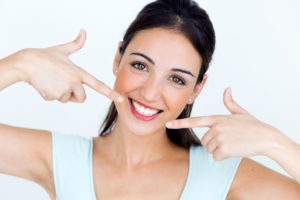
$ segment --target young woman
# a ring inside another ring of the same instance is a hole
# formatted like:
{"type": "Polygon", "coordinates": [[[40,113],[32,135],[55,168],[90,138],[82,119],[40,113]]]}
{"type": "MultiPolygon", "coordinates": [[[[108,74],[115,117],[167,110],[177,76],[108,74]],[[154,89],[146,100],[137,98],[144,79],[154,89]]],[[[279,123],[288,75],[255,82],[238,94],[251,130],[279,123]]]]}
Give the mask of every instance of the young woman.
{"type": "Polygon", "coordinates": [[[84,83],[114,101],[103,124],[100,136],[88,139],[59,133],[0,125],[0,172],[28,179],[36,182],[46,189],[52,199],[64,200],[137,199],[178,199],[182,200],[205,199],[215,200],[224,199],[300,199],[300,171],[297,165],[300,161],[300,147],[275,128],[258,120],[234,101],[229,87],[224,93],[224,103],[232,115],[219,115],[189,118],[193,103],[203,88],[208,77],[206,73],[215,47],[215,36],[213,27],[206,12],[191,0],[159,0],[145,6],[129,27],[118,47],[114,61],[113,72],[116,78],[113,90],[70,61],[68,56],[83,47],[86,35],[82,30],[77,39],[69,43],[44,49],[25,49],[0,60],[0,90],[20,81],[29,83],[38,91],[45,100],[58,100],[64,103],[70,101],[82,103],[85,99],[84,83]],[[276,161],[293,179],[287,177],[273,171],[247,158],[254,155],[264,155],[276,161]],[[200,141],[191,129],[195,127],[208,127],[209,129],[200,141]]]}

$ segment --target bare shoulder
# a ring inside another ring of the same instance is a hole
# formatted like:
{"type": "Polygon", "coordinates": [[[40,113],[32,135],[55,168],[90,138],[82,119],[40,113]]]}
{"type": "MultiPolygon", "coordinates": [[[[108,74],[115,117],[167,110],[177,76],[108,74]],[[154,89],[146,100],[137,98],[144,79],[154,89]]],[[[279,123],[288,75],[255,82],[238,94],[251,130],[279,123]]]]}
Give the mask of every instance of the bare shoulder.
{"type": "Polygon", "coordinates": [[[6,174],[23,178],[35,182],[43,187],[49,194],[54,192],[54,188],[52,168],[52,136],[49,131],[25,128],[16,127],[5,125],[0,125],[0,173],[6,174]]]}
{"type": "Polygon", "coordinates": [[[275,171],[251,159],[247,158],[243,158],[237,171],[236,175],[234,179],[227,197],[227,200],[233,200],[237,199],[241,200],[245,199],[249,199],[253,200],[258,199],[262,199],[283,200],[281,199],[290,200],[296,200],[300,199],[300,184],[294,180],[275,171]]]}

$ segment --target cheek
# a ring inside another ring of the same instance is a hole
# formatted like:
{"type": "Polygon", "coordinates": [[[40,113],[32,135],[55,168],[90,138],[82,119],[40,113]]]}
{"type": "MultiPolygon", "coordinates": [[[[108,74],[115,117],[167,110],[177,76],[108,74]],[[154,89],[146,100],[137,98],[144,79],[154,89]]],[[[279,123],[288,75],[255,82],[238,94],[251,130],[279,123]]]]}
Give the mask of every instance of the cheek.
{"type": "Polygon", "coordinates": [[[134,88],[138,87],[138,86],[141,82],[138,77],[134,76],[127,68],[126,70],[126,66],[123,66],[119,72],[116,78],[114,86],[114,89],[118,92],[122,94],[123,94],[129,91],[134,89],[134,88]]]}
{"type": "MultiPolygon", "coordinates": [[[[192,89],[178,89],[171,86],[168,83],[164,83],[164,85],[162,88],[162,95],[165,103],[168,108],[169,112],[170,112],[171,118],[176,118],[182,111],[186,105],[191,93],[192,93],[192,89]]],[[[145,80],[145,77],[133,73],[127,68],[126,70],[126,66],[122,66],[121,70],[119,71],[114,85],[114,89],[121,94],[125,94],[130,92],[140,87],[144,84],[145,80]]]]}
{"type": "Polygon", "coordinates": [[[182,111],[186,105],[191,93],[190,90],[185,89],[181,90],[176,89],[178,90],[172,89],[174,90],[169,90],[165,91],[165,99],[168,107],[172,112],[173,113],[172,115],[174,118],[178,116],[182,111]]]}

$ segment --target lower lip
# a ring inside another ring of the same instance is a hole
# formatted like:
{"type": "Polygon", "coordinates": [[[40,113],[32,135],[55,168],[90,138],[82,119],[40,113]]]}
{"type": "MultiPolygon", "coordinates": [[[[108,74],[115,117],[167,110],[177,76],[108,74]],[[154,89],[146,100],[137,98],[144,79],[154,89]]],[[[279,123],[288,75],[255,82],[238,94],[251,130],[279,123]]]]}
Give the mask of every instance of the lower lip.
{"type": "Polygon", "coordinates": [[[149,116],[145,116],[137,112],[130,101],[129,99],[130,108],[132,112],[135,117],[144,121],[149,121],[154,119],[161,113],[154,114],[156,115],[149,116]]]}

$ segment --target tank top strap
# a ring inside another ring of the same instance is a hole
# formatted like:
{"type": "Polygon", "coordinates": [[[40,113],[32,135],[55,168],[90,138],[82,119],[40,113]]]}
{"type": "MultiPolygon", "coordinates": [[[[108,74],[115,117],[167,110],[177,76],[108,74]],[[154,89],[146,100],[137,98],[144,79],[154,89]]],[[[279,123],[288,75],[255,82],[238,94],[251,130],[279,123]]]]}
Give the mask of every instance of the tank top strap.
{"type": "Polygon", "coordinates": [[[80,136],[70,135],[52,132],[52,151],[53,173],[55,185],[56,195],[56,200],[86,200],[93,199],[93,186],[91,174],[92,144],[92,138],[88,139],[80,136]]]}
{"type": "Polygon", "coordinates": [[[241,160],[241,158],[237,157],[230,158],[222,161],[217,161],[213,159],[212,155],[207,152],[202,146],[190,146],[190,169],[188,181],[185,189],[183,198],[180,200],[196,200],[200,199],[221,200],[225,200],[238,167],[241,160]]]}

